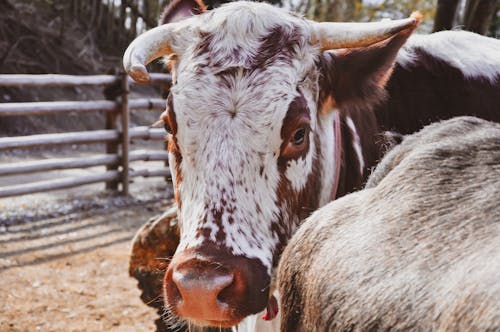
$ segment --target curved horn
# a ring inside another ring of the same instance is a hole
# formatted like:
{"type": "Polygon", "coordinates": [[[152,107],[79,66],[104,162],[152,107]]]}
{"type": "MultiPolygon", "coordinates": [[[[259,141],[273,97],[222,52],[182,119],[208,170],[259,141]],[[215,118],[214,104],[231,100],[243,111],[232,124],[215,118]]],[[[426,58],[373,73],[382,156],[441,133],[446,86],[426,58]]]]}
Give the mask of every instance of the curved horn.
{"type": "Polygon", "coordinates": [[[386,39],[405,29],[413,29],[417,27],[421,20],[422,16],[419,12],[414,12],[408,19],[382,21],[380,22],[358,23],[328,22],[314,23],[313,30],[312,43],[319,43],[322,50],[362,47],[367,46],[386,39]]]}
{"type": "Polygon", "coordinates": [[[123,59],[123,65],[125,70],[135,81],[143,83],[147,82],[150,80],[148,72],[145,66],[152,61],[162,56],[175,53],[172,46],[174,43],[174,36],[176,32],[177,23],[172,23],[159,26],[147,31],[140,35],[129,45],[124,54],[123,59]]]}

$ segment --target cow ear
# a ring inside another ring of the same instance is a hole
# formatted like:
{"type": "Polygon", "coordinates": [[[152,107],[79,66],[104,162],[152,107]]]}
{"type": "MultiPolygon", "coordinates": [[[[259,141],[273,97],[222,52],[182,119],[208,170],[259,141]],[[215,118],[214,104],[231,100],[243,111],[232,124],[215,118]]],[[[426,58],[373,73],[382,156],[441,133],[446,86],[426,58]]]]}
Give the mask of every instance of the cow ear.
{"type": "Polygon", "coordinates": [[[323,52],[319,64],[321,73],[320,90],[320,97],[323,105],[322,111],[330,111],[336,108],[354,107],[363,108],[370,107],[383,100],[385,93],[384,87],[390,76],[398,51],[406,41],[414,29],[407,29],[386,40],[364,47],[350,49],[332,50],[323,52]]]}
{"type": "Polygon", "coordinates": [[[206,10],[207,6],[200,0],[173,0],[170,4],[164,11],[160,18],[159,23],[161,25],[163,24],[177,22],[195,15],[202,13],[206,10]]]}

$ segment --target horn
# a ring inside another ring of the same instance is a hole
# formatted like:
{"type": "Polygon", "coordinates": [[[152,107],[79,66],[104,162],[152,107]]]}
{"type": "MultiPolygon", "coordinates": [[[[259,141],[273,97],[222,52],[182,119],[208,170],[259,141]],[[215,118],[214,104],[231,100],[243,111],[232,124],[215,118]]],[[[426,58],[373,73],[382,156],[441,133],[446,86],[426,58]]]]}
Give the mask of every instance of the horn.
{"type": "Polygon", "coordinates": [[[142,83],[149,82],[150,79],[149,74],[145,66],[152,61],[162,56],[168,55],[176,53],[173,48],[174,42],[174,37],[178,31],[179,23],[171,23],[156,27],[143,33],[133,40],[126,50],[123,57],[123,66],[126,72],[136,81],[142,83]]]}
{"type": "Polygon", "coordinates": [[[360,23],[327,22],[313,23],[313,32],[311,40],[312,44],[320,44],[322,50],[345,48],[351,48],[368,46],[372,44],[386,39],[405,29],[415,29],[422,19],[422,15],[418,12],[414,12],[409,18],[398,20],[390,20],[378,22],[360,23]]]}

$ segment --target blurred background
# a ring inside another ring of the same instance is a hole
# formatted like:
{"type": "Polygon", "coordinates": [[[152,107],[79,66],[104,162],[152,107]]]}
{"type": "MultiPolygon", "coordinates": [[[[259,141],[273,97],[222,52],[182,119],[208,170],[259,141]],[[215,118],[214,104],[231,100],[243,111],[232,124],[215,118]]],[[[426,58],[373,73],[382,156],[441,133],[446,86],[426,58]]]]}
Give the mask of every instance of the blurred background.
{"type": "MultiPolygon", "coordinates": [[[[58,73],[75,74],[102,73],[115,66],[119,66],[118,60],[126,47],[136,35],[157,25],[158,18],[169,1],[165,0],[0,0],[0,73],[58,73]]],[[[495,0],[323,0],[270,0],[269,2],[297,12],[317,21],[369,21],[390,18],[394,19],[406,17],[414,10],[419,10],[425,17],[420,32],[428,32],[456,28],[464,29],[491,36],[498,36],[500,27],[500,2],[495,0]]],[[[228,0],[210,0],[205,2],[211,8],[217,7],[228,0]]]]}

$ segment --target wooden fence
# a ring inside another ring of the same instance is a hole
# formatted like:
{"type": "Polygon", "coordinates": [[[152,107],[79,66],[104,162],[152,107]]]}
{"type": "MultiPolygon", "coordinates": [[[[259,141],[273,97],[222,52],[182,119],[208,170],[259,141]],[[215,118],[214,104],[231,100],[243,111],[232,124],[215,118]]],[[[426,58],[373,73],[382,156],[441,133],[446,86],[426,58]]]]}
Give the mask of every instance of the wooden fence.
{"type": "MultiPolygon", "coordinates": [[[[163,110],[166,102],[161,99],[129,99],[131,85],[136,84],[123,73],[117,76],[107,75],[80,76],[64,75],[0,75],[0,87],[50,87],[115,86],[120,96],[115,100],[0,103],[0,118],[10,116],[28,116],[46,114],[58,114],[72,112],[82,113],[99,111],[106,112],[106,129],[102,130],[9,137],[0,137],[0,151],[38,147],[50,147],[68,144],[106,143],[106,154],[72,158],[49,159],[0,165],[0,176],[16,175],[65,169],[84,168],[96,166],[106,166],[106,172],[75,178],[65,178],[0,187],[0,198],[66,188],[105,181],[107,189],[118,190],[118,184],[121,183],[121,192],[128,196],[130,179],[139,176],[150,177],[154,176],[169,177],[170,173],[167,167],[160,170],[150,170],[146,169],[130,170],[129,162],[137,161],[168,161],[167,151],[130,151],[130,139],[140,139],[163,140],[165,133],[163,129],[146,127],[131,127],[129,118],[130,110],[163,110]],[[121,129],[116,124],[120,117],[121,129]]],[[[169,74],[151,74],[153,84],[170,84],[171,79],[169,74]]]]}

